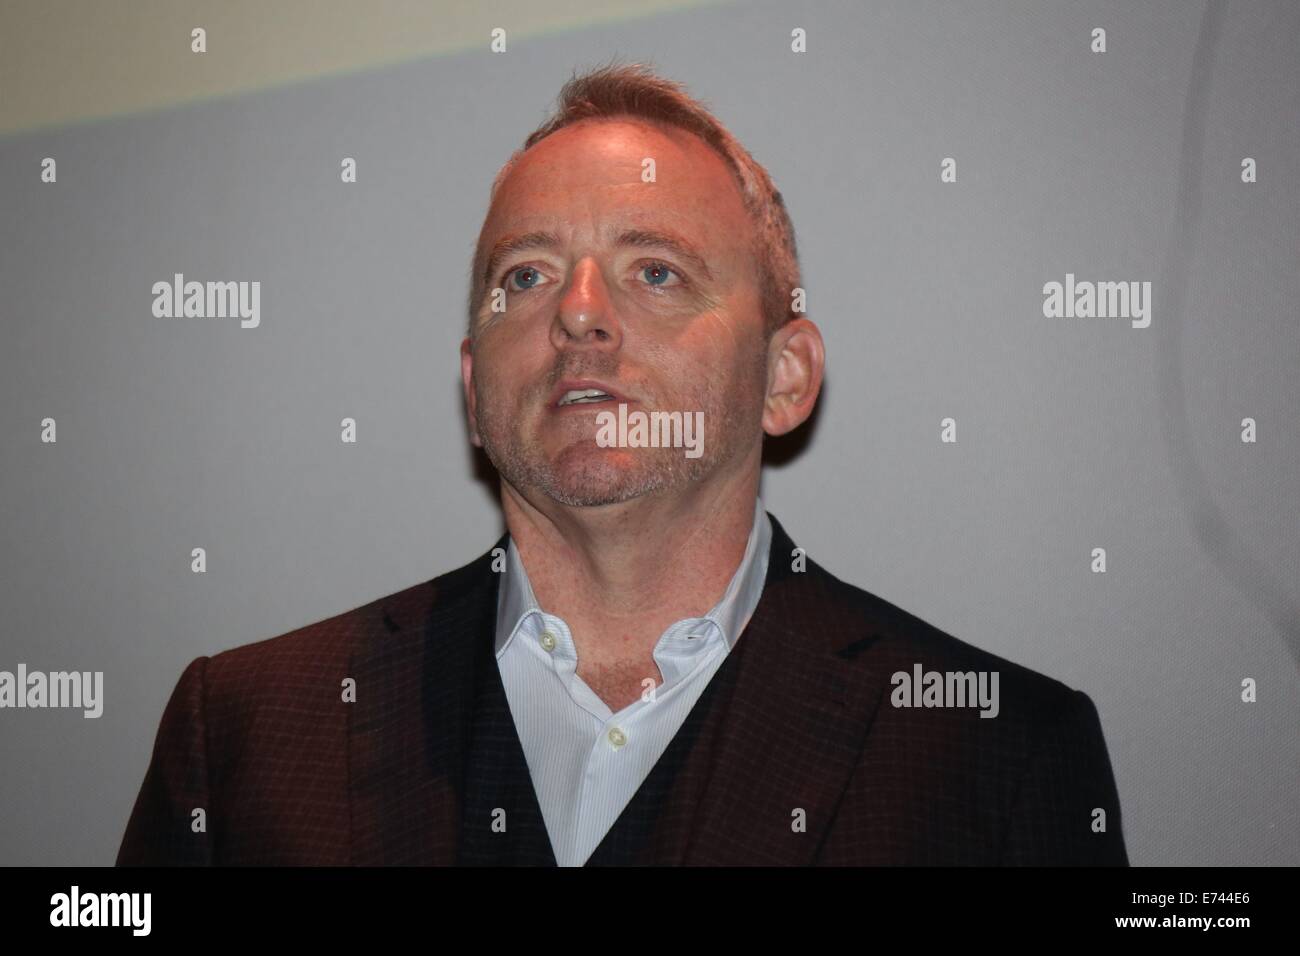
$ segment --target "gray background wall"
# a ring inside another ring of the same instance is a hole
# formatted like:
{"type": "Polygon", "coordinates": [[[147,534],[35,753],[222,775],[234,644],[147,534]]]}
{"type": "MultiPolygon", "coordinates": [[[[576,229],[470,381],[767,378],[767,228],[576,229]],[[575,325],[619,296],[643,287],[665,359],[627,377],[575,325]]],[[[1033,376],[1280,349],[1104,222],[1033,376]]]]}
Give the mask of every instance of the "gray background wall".
{"type": "MultiPolygon", "coordinates": [[[[402,37],[456,29],[473,45],[364,63],[235,92],[100,114],[40,121],[43,83],[111,95],[130,70],[140,91],[165,95],[178,70],[228,78],[310,52],[288,4],[242,7],[244,28],[213,35],[200,66],[188,51],[188,27],[218,15],[212,4],[182,4],[165,52],[140,49],[158,7],[117,8],[109,32],[90,35],[20,3],[0,12],[5,45],[44,49],[41,71],[0,77],[33,111],[0,134],[0,528],[0,669],[103,670],[106,710],[98,721],[62,710],[0,710],[0,864],[112,863],[169,693],[191,659],[285,632],[435,576],[480,555],[503,530],[491,486],[476,476],[461,413],[457,357],[467,265],[494,172],[544,115],[570,71],[609,59],[647,60],[706,100],[776,178],[797,227],[809,309],[828,341],[827,392],[803,448],[765,471],[763,499],[819,564],[959,637],[1088,691],[1100,710],[1119,786],[1134,864],[1300,864],[1300,642],[1298,216],[1300,6],[1290,3],[899,3],[705,3],[512,36],[507,54],[488,53],[487,36],[526,5],[379,6],[356,21],[386,17],[402,37]],[[1153,323],[1141,331],[1118,319],[1044,319],[1042,285],[1070,272],[1082,279],[1153,281],[1153,323]],[[261,280],[262,321],[153,318],[151,286],[177,271],[195,280],[261,280]],[[357,157],[359,183],[339,183],[341,157],[357,157]],[[338,441],[343,416],[359,421],[358,445],[338,441]],[[939,420],[958,420],[958,444],[939,443],[939,420]],[[39,182],[44,156],[58,159],[58,184],[39,182]],[[940,160],[957,158],[958,183],[939,182],[940,160]],[[58,419],[58,444],[39,441],[43,417],[58,419]],[[1258,160],[1259,183],[1240,182],[1242,157],[1258,160]],[[808,30],[808,53],[790,53],[791,28],[808,30]],[[1108,573],[1090,572],[1090,550],[1107,548],[1108,573]],[[207,574],[189,571],[194,546],[208,549],[207,574]],[[1256,445],[1238,439],[1245,416],[1260,423],[1256,445]],[[1107,28],[1108,52],[1089,52],[1094,26],[1107,28]],[[1245,677],[1259,680],[1258,703],[1239,700],[1245,677]]],[[[348,18],[322,28],[346,49],[348,18]]],[[[60,5],[58,17],[92,16],[90,5],[60,5]]]]}

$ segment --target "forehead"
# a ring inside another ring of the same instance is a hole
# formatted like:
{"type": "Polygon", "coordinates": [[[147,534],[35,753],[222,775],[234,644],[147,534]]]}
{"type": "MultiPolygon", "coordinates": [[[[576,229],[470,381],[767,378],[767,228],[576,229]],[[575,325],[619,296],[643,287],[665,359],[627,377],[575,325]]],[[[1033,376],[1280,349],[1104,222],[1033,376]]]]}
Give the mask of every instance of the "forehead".
{"type": "Polygon", "coordinates": [[[537,226],[605,231],[622,224],[643,225],[657,221],[689,233],[699,242],[725,247],[744,238],[747,218],[739,185],[725,160],[700,139],[687,131],[631,118],[582,120],[546,137],[523,154],[501,184],[484,226],[483,239],[504,231],[537,226]],[[654,160],[654,182],[644,182],[645,160],[654,160]]]}

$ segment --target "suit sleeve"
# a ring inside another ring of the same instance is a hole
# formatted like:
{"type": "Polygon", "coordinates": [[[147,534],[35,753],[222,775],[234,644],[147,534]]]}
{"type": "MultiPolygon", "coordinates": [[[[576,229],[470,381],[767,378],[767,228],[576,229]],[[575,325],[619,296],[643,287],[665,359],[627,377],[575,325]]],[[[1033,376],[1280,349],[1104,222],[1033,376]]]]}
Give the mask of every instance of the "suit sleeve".
{"type": "Polygon", "coordinates": [[[1097,710],[1089,697],[1081,691],[1072,691],[1061,719],[1043,721],[1033,728],[1030,759],[1013,804],[1001,860],[1002,865],[1057,866],[1128,866],[1128,860],[1123,837],[1118,794],[1097,710]],[[1100,829],[1102,819],[1097,811],[1104,811],[1104,830],[1100,829]]]}
{"type": "Polygon", "coordinates": [[[205,680],[208,657],[195,659],[182,674],[166,706],[155,741],[151,761],[133,809],[115,862],[119,866],[178,866],[211,865],[213,861],[211,834],[206,831],[215,815],[209,799],[205,706],[205,680]],[[202,809],[203,828],[196,832],[196,809],[202,809]]]}

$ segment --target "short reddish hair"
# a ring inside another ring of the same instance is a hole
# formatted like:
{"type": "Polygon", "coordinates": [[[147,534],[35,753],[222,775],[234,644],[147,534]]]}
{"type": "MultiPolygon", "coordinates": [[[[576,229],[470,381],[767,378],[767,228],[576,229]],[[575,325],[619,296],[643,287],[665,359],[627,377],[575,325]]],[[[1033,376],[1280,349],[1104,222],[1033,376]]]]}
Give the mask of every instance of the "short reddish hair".
{"type": "MultiPolygon", "coordinates": [[[[795,316],[792,292],[802,285],[794,231],[782,197],[767,172],[712,114],[679,84],[657,75],[643,64],[609,65],[572,77],[560,91],[557,111],[530,135],[497,174],[492,185],[490,203],[513,167],[529,148],[560,129],[585,119],[631,117],[682,129],[698,137],[726,161],[741,190],[743,202],[755,226],[752,248],[762,284],[762,304],[766,338],[795,316]]],[[[471,270],[468,310],[471,336],[478,305],[487,290],[482,275],[484,249],[477,248],[471,270]]]]}

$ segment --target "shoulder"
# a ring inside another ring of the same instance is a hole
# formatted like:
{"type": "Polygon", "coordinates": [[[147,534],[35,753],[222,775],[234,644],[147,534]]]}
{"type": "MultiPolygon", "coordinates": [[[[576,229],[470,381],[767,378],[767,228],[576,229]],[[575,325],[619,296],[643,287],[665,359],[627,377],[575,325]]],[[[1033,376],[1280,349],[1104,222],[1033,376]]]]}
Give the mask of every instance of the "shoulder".
{"type": "Polygon", "coordinates": [[[920,675],[986,675],[986,682],[995,681],[999,699],[1001,724],[1070,722],[1087,717],[1093,706],[1086,695],[1057,679],[962,640],[879,596],[842,580],[809,558],[804,574],[787,574],[780,583],[797,581],[782,598],[799,606],[793,619],[801,620],[800,638],[817,642],[822,652],[844,661],[846,668],[865,679],[868,672],[878,681],[883,673],[896,688],[920,675]]]}
{"type": "Polygon", "coordinates": [[[490,581],[491,550],[463,566],[439,576],[370,601],[355,608],[266,639],[225,650],[190,664],[190,669],[199,669],[208,707],[223,705],[247,713],[265,705],[282,706],[291,701],[304,705],[313,700],[337,702],[340,683],[347,675],[357,655],[382,647],[398,647],[421,639],[430,615],[465,602],[490,581]]]}
{"type": "Polygon", "coordinates": [[[1063,682],[957,638],[881,598],[810,565],[808,591],[826,606],[826,620],[837,620],[844,631],[823,643],[827,653],[834,655],[844,684],[862,689],[865,712],[873,715],[858,761],[854,810],[905,835],[897,853],[920,853],[920,859],[1060,865],[1085,863],[1126,864],[1119,800],[1099,715],[1090,697],[1063,682]],[[916,823],[917,807],[924,807],[929,823],[916,823]]]}

